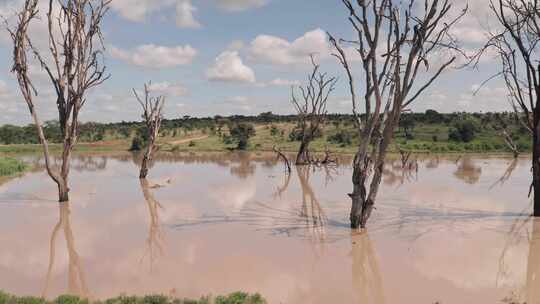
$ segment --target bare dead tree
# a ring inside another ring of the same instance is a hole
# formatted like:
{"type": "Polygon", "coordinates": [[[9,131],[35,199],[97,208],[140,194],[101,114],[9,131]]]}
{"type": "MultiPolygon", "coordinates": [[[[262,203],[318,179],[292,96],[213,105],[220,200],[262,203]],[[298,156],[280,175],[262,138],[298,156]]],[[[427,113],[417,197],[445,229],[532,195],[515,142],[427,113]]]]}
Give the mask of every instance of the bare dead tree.
{"type": "Polygon", "coordinates": [[[286,155],[279,149],[274,146],[273,149],[273,150],[277,155],[278,159],[282,159],[284,163],[286,172],[288,174],[292,173],[291,172],[291,166],[289,161],[286,155]]]}
{"type": "Polygon", "coordinates": [[[312,54],[311,61],[314,68],[308,77],[308,83],[304,86],[297,86],[301,93],[301,100],[296,96],[295,87],[292,87],[291,100],[297,112],[298,120],[298,126],[300,134],[301,143],[296,160],[296,165],[303,165],[310,164],[311,160],[309,152],[309,145],[315,138],[317,133],[325,122],[327,113],[327,102],[330,95],[335,88],[337,81],[337,77],[330,77],[325,73],[320,72],[320,65],[316,63],[312,54]]]}
{"type": "Polygon", "coordinates": [[[88,90],[101,84],[109,77],[105,72],[106,68],[103,64],[103,39],[101,31],[101,25],[103,18],[108,11],[110,0],[49,0],[47,13],[49,46],[48,51],[43,52],[33,44],[28,31],[30,25],[39,17],[38,0],[25,0],[22,10],[18,13],[16,27],[8,29],[13,43],[13,64],[12,71],[16,76],[22,95],[27,104],[43,148],[46,167],[47,172],[57,185],[59,192],[59,202],[69,201],[69,185],[68,181],[71,155],[73,148],[77,143],[79,127],[79,114],[86,101],[86,95],[88,90]],[[52,167],[48,145],[36,107],[36,99],[38,93],[29,74],[30,63],[28,59],[29,52],[34,57],[46,72],[54,88],[56,95],[56,102],[61,132],[63,137],[63,143],[62,162],[59,171],[52,167]]]}
{"type": "Polygon", "coordinates": [[[509,164],[507,168],[501,177],[494,183],[489,187],[490,190],[494,188],[495,186],[499,185],[503,186],[505,182],[509,180],[512,175],[518,164],[518,158],[514,158],[509,164]]]}
{"type": "Polygon", "coordinates": [[[534,190],[534,216],[540,216],[540,109],[538,102],[540,95],[540,60],[538,44],[540,40],[540,0],[527,1],[521,0],[490,0],[490,9],[497,19],[500,30],[487,32],[490,38],[480,54],[484,54],[488,50],[494,50],[500,60],[501,71],[494,76],[502,76],[507,88],[508,93],[515,112],[520,118],[523,125],[530,131],[533,146],[532,157],[532,167],[533,179],[530,190],[534,190]]]}
{"type": "Polygon", "coordinates": [[[332,153],[328,147],[327,145],[325,148],[324,154],[324,158],[320,160],[319,161],[318,159],[316,163],[322,165],[328,165],[333,164],[337,165],[338,163],[338,158],[332,156],[332,153]]]}
{"type": "Polygon", "coordinates": [[[147,136],[148,139],[146,145],[145,151],[141,165],[139,178],[144,179],[147,177],[149,164],[155,151],[155,143],[159,133],[163,116],[162,117],[162,112],[165,101],[165,97],[161,95],[156,97],[152,96],[150,90],[151,82],[144,85],[144,96],[142,99],[134,88],[133,92],[143,111],[142,117],[145,123],[147,136]]]}
{"type": "Polygon", "coordinates": [[[409,160],[412,154],[412,152],[410,151],[406,151],[402,149],[398,145],[398,153],[399,151],[402,167],[404,170],[406,167],[408,163],[409,165],[409,160]]]}
{"type": "Polygon", "coordinates": [[[330,34],[330,41],[336,51],[334,55],[342,65],[348,77],[355,123],[361,139],[353,165],[353,192],[349,195],[352,200],[350,219],[352,228],[364,227],[372,211],[381,181],[387,150],[393,139],[394,130],[398,125],[402,113],[426,91],[444,71],[448,69],[456,60],[455,52],[464,55],[460,50],[456,40],[451,34],[452,27],[465,15],[467,7],[455,17],[450,17],[451,5],[448,0],[426,0],[423,7],[423,12],[419,13],[414,0],[403,1],[381,0],[361,1],[341,0],[349,14],[348,19],[357,35],[357,41],[337,40],[330,34]],[[360,115],[360,103],[357,93],[357,87],[346,44],[353,45],[361,60],[364,95],[364,115],[360,115]],[[431,66],[435,59],[444,61],[435,68],[431,66]],[[421,69],[426,71],[424,77],[418,77],[421,69]],[[449,53],[450,57],[445,59],[444,53],[449,53]]]}
{"type": "MultiPolygon", "coordinates": [[[[515,142],[511,135],[508,124],[498,115],[496,115],[496,123],[494,126],[495,129],[500,135],[504,140],[507,146],[513,154],[514,158],[518,158],[520,153],[518,145],[515,142]]],[[[518,121],[519,119],[518,115],[517,113],[513,113],[518,121]]]]}

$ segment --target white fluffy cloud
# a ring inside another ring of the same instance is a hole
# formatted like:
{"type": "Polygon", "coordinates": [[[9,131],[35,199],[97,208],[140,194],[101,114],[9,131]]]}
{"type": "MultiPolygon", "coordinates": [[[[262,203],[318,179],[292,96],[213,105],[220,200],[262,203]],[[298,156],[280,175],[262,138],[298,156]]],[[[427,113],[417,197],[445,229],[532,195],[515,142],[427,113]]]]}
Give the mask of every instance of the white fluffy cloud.
{"type": "Polygon", "coordinates": [[[195,19],[194,14],[197,10],[195,6],[193,6],[191,0],[114,0],[111,4],[112,9],[116,11],[121,16],[128,20],[139,22],[145,21],[149,15],[171,8],[176,4],[176,23],[179,28],[198,28],[202,25],[195,19]]]}
{"type": "Polygon", "coordinates": [[[177,67],[175,66],[190,64],[198,53],[198,51],[189,45],[183,46],[169,47],[150,44],[139,46],[132,50],[125,50],[115,47],[110,47],[110,53],[112,57],[129,63],[135,65],[148,68],[166,68],[177,67]]]}
{"type": "Polygon", "coordinates": [[[192,4],[190,0],[178,0],[176,8],[177,17],[176,15],[176,23],[179,28],[200,28],[201,24],[195,19],[194,14],[197,10],[192,4]]]}
{"type": "Polygon", "coordinates": [[[265,5],[270,1],[266,0],[214,0],[218,7],[226,11],[235,12],[248,10],[248,9],[261,7],[265,5]]]}
{"type": "MultiPolygon", "coordinates": [[[[198,9],[192,4],[192,0],[114,0],[111,4],[112,9],[125,19],[137,22],[145,21],[151,15],[169,9],[176,4],[176,23],[179,28],[200,28],[201,24],[195,19],[194,14],[198,9]]],[[[244,11],[249,9],[261,7],[267,4],[270,0],[214,0],[214,5],[223,10],[229,12],[237,12],[244,11]]]]}
{"type": "Polygon", "coordinates": [[[290,80],[278,78],[275,79],[269,82],[270,85],[279,86],[285,86],[300,85],[300,82],[296,80],[290,80]]]}
{"type": "Polygon", "coordinates": [[[279,78],[277,78],[270,81],[265,82],[261,82],[257,83],[257,86],[261,87],[278,86],[297,86],[301,84],[300,81],[295,80],[291,80],[279,78]]]}
{"type": "Polygon", "coordinates": [[[216,58],[214,65],[209,68],[206,73],[207,78],[212,81],[237,82],[254,83],[256,80],[254,71],[249,67],[244,64],[237,51],[225,51],[216,58]]]}
{"type": "Polygon", "coordinates": [[[139,22],[144,21],[149,14],[159,11],[166,7],[174,4],[177,0],[113,0],[111,4],[112,9],[116,11],[123,17],[129,20],[139,22]]]}
{"type": "Polygon", "coordinates": [[[326,34],[322,29],[316,29],[306,33],[301,37],[291,42],[279,37],[268,35],[259,35],[252,41],[249,47],[249,58],[254,61],[258,62],[285,65],[303,63],[308,63],[310,54],[314,54],[320,58],[327,57],[330,53],[330,48],[326,34]]]}
{"type": "Polygon", "coordinates": [[[11,91],[9,87],[8,86],[5,81],[1,80],[0,81],[0,98],[3,97],[9,96],[11,95],[11,91]]]}
{"type": "Polygon", "coordinates": [[[152,83],[149,87],[149,90],[153,92],[158,92],[156,93],[162,94],[166,96],[175,97],[184,96],[188,95],[188,91],[185,87],[180,84],[176,83],[174,84],[167,82],[160,82],[156,83],[152,83]]]}

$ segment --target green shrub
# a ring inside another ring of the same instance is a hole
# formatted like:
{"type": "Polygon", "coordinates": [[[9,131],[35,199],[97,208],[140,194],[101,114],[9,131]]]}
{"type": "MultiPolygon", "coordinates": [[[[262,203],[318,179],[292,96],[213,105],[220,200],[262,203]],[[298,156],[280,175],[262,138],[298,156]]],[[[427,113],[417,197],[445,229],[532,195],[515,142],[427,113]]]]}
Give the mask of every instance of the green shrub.
{"type": "Polygon", "coordinates": [[[276,137],[280,135],[281,133],[280,129],[277,127],[273,125],[272,125],[270,129],[270,133],[272,137],[276,137]]]}
{"type": "Polygon", "coordinates": [[[88,300],[86,299],[82,299],[76,296],[70,295],[63,295],[61,296],[60,296],[56,299],[54,301],[55,304],[88,304],[88,300]]]}
{"type": "Polygon", "coordinates": [[[129,151],[139,151],[143,149],[143,143],[141,138],[137,136],[135,136],[132,140],[131,147],[130,145],[129,151]]]}
{"type": "MultiPolygon", "coordinates": [[[[289,134],[289,140],[292,141],[302,141],[304,135],[301,127],[297,125],[289,134]]],[[[322,137],[323,133],[321,129],[319,128],[317,128],[314,132],[313,136],[308,140],[314,140],[314,139],[322,137]]]]}
{"type": "Polygon", "coordinates": [[[230,127],[230,136],[237,144],[237,149],[242,150],[243,150],[247,149],[249,143],[249,139],[253,136],[255,135],[255,129],[253,125],[252,124],[244,123],[239,123],[230,127]]]}
{"type": "Polygon", "coordinates": [[[342,146],[347,146],[352,144],[353,136],[352,132],[342,129],[336,133],[332,135],[329,136],[327,140],[332,143],[338,144],[342,146]]]}
{"type": "Polygon", "coordinates": [[[263,304],[267,302],[259,295],[260,294],[251,295],[241,292],[236,292],[224,297],[225,296],[220,296],[216,298],[215,304],[263,304]]]}
{"type": "Polygon", "coordinates": [[[448,136],[450,140],[458,142],[463,142],[467,143],[473,141],[475,134],[479,129],[477,122],[472,118],[466,117],[455,122],[453,127],[449,131],[448,136]]]}
{"type": "Polygon", "coordinates": [[[150,295],[141,297],[133,296],[120,296],[115,298],[107,299],[103,301],[98,301],[92,302],[86,299],[82,299],[76,296],[68,295],[62,295],[52,301],[48,301],[44,299],[35,297],[23,297],[13,296],[0,291],[0,304],[90,304],[88,303],[97,304],[209,304],[213,303],[218,304],[265,304],[267,303],[261,295],[257,294],[253,294],[253,295],[242,292],[238,292],[232,293],[226,296],[217,296],[213,302],[210,297],[202,297],[198,300],[188,299],[177,299],[162,295],[150,295]]]}

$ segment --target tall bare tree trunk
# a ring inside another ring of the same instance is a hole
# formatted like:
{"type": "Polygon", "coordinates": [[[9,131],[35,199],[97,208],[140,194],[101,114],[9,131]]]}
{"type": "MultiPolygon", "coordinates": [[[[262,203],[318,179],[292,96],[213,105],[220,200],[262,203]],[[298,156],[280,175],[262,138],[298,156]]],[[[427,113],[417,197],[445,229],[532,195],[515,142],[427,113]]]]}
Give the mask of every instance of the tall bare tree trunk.
{"type": "Polygon", "coordinates": [[[38,3],[47,2],[46,0],[25,0],[22,9],[17,14],[17,24],[13,29],[7,28],[13,43],[13,64],[12,71],[16,76],[22,94],[32,116],[43,150],[47,172],[57,185],[60,203],[69,201],[69,190],[68,181],[71,153],[74,146],[77,142],[78,128],[78,116],[86,100],[86,94],[90,89],[100,85],[109,78],[102,60],[104,48],[101,30],[101,23],[112,0],[92,1],[73,0],[59,1],[49,0],[48,10],[46,14],[49,46],[46,56],[32,43],[28,32],[29,27],[33,20],[44,16],[39,15],[38,3]],[[57,107],[60,127],[63,137],[63,145],[62,162],[60,170],[52,168],[47,141],[35,107],[34,98],[38,93],[29,75],[29,53],[38,62],[41,69],[45,71],[55,90],[57,107]]]}
{"type": "MultiPolygon", "coordinates": [[[[367,206],[366,195],[366,191],[365,182],[367,177],[363,167],[362,169],[359,165],[355,165],[353,171],[353,176],[352,180],[353,184],[353,192],[349,196],[351,197],[352,203],[350,215],[351,228],[355,229],[361,226],[362,219],[362,214],[365,206],[367,206]]],[[[373,202],[370,203],[373,204],[373,202]]]]}
{"type": "Polygon", "coordinates": [[[64,144],[62,156],[62,165],[60,174],[61,176],[60,180],[58,184],[59,194],[59,202],[69,202],[69,174],[70,170],[71,154],[73,147],[72,143],[71,138],[67,137],[69,138],[64,139],[64,144]]]}
{"type": "Polygon", "coordinates": [[[155,141],[158,134],[158,129],[153,129],[155,130],[149,130],[152,132],[149,137],[149,141],[144,154],[141,165],[140,174],[139,178],[144,180],[147,176],[149,169],[150,162],[152,158],[155,147],[155,141]]]}
{"type": "Polygon", "coordinates": [[[540,216],[540,113],[536,113],[540,108],[540,107],[537,107],[533,117],[534,122],[533,143],[533,150],[532,163],[533,177],[534,205],[534,211],[533,215],[536,217],[540,216]]]}
{"type": "Polygon", "coordinates": [[[344,39],[337,40],[329,34],[330,41],[336,51],[333,56],[337,58],[345,70],[348,78],[355,124],[361,139],[353,166],[353,191],[350,195],[352,202],[350,217],[352,228],[364,227],[372,211],[382,178],[387,149],[393,138],[393,132],[398,125],[401,113],[409,109],[410,105],[430,87],[444,71],[452,65],[460,53],[457,39],[453,38],[450,29],[465,15],[467,7],[454,17],[450,16],[452,5],[449,1],[426,1],[424,7],[424,15],[418,14],[414,0],[403,1],[383,0],[360,1],[342,0],[348,12],[347,17],[359,37],[355,42],[344,39]],[[351,44],[358,53],[362,62],[364,115],[360,115],[361,106],[358,102],[355,82],[345,47],[351,44]],[[417,79],[418,71],[425,66],[428,73],[430,64],[434,57],[440,61],[441,48],[455,54],[446,59],[435,69],[431,69],[431,75],[424,79],[417,79]],[[373,150],[368,149],[373,142],[373,150]]]}

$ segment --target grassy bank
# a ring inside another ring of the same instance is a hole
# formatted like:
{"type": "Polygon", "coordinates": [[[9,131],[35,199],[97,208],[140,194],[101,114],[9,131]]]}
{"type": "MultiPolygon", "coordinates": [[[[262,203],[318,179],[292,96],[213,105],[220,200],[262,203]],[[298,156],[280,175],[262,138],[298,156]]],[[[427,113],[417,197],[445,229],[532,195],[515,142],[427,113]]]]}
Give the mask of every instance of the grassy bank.
{"type": "Polygon", "coordinates": [[[20,173],[24,172],[27,168],[26,164],[18,160],[11,158],[1,158],[0,156],[0,177],[11,176],[20,173]]]}
{"type": "Polygon", "coordinates": [[[0,291],[0,304],[264,304],[267,302],[258,294],[252,295],[241,292],[237,292],[226,296],[210,297],[204,297],[198,300],[186,299],[176,299],[160,295],[154,295],[141,297],[129,296],[122,296],[101,301],[92,301],[74,296],[61,296],[51,301],[46,300],[42,298],[32,297],[21,297],[8,294],[0,291]]]}
{"type": "MultiPolygon", "coordinates": [[[[391,152],[397,152],[399,148],[408,151],[420,153],[511,153],[506,145],[503,138],[493,131],[487,130],[480,132],[469,142],[452,141],[448,137],[449,128],[442,125],[429,124],[416,126],[414,133],[414,138],[407,136],[403,130],[396,130],[394,143],[390,148],[391,152]]],[[[159,140],[162,150],[169,151],[195,152],[206,151],[226,151],[234,148],[235,144],[228,144],[223,140],[224,136],[208,132],[195,132],[182,137],[163,136],[159,140]]],[[[271,151],[274,146],[279,147],[282,151],[291,152],[296,152],[301,144],[297,141],[292,141],[287,135],[294,129],[294,124],[284,123],[280,124],[260,124],[255,126],[256,132],[254,136],[249,139],[248,151],[271,151]]],[[[326,148],[335,153],[354,154],[360,141],[353,128],[344,126],[337,127],[331,126],[325,126],[320,137],[316,138],[310,145],[310,150],[314,152],[324,152],[326,148]]],[[[532,147],[527,138],[523,137],[517,140],[522,153],[528,153],[532,147]]]]}
{"type": "MultiPolygon", "coordinates": [[[[398,152],[398,147],[404,150],[419,153],[506,153],[510,152],[503,138],[494,130],[489,128],[481,129],[467,142],[453,140],[449,138],[451,127],[442,123],[420,123],[415,126],[414,130],[405,132],[403,128],[396,130],[394,144],[390,147],[391,152],[398,152]]],[[[180,152],[219,152],[234,149],[237,145],[226,141],[228,131],[225,126],[221,131],[209,129],[199,129],[183,132],[163,132],[157,141],[161,151],[180,152]]],[[[255,135],[250,138],[247,150],[252,151],[271,151],[274,146],[278,147],[285,152],[294,152],[298,150],[300,143],[289,138],[295,127],[295,123],[254,123],[255,135]]],[[[310,148],[312,152],[324,152],[326,148],[335,153],[354,154],[360,141],[354,128],[350,125],[338,125],[326,124],[321,131],[321,135],[311,143],[310,148]]],[[[76,146],[75,151],[84,152],[107,152],[126,151],[130,148],[132,138],[118,139],[107,138],[103,140],[90,143],[81,142],[76,146]]],[[[41,144],[17,144],[15,145],[0,145],[0,153],[30,153],[41,152],[41,144]]],[[[522,153],[529,153],[531,149],[530,139],[525,135],[521,135],[514,138],[522,153]]],[[[50,144],[50,148],[53,153],[58,153],[63,147],[59,144],[50,144]]]]}

